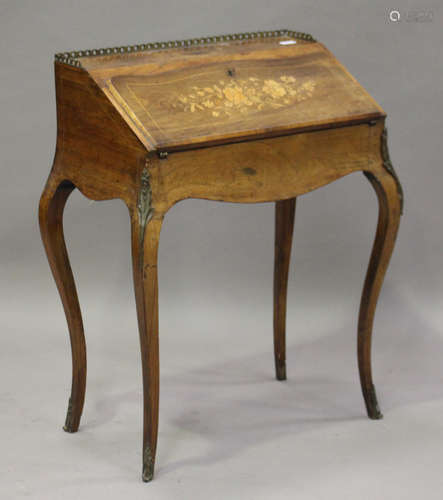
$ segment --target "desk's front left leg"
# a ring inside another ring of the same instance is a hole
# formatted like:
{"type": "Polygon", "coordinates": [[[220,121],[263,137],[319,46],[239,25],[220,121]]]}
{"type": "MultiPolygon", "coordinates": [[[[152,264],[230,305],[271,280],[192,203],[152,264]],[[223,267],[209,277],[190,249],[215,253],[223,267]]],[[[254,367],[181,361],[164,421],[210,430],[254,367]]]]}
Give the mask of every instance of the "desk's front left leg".
{"type": "Polygon", "coordinates": [[[158,292],[157,259],[159,239],[163,216],[157,216],[151,218],[150,200],[143,199],[143,192],[137,209],[132,215],[132,249],[133,271],[137,313],[139,328],[142,365],[144,411],[143,450],[143,481],[147,482],[153,479],[158,429],[159,393],[159,350],[158,327],[158,292]]]}
{"type": "Polygon", "coordinates": [[[84,403],[86,382],[86,349],[82,318],[73,275],[70,264],[65,243],[63,229],[63,214],[66,201],[75,187],[71,182],[65,181],[60,182],[51,174],[41,197],[39,208],[39,220],[41,234],[46,253],[63,305],[69,329],[72,355],[72,383],[71,392],[65,424],[63,428],[67,432],[73,433],[77,431],[79,426],[84,403]]]}

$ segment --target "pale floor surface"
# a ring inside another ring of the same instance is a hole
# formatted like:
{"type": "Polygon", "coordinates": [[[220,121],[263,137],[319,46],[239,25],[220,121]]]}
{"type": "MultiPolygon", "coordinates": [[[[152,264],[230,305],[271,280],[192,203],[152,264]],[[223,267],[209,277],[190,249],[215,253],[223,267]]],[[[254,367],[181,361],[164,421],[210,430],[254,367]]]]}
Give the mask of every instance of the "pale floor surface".
{"type": "MultiPolygon", "coordinates": [[[[133,304],[124,305],[108,319],[103,313],[106,304],[86,305],[88,315],[89,367],[86,403],[80,432],[72,435],[62,431],[68,396],[70,363],[64,319],[51,296],[26,314],[30,331],[24,332],[12,309],[4,314],[2,332],[0,412],[1,471],[0,499],[28,498],[45,500],[98,499],[267,499],[442,499],[441,453],[443,441],[442,336],[413,317],[391,326],[389,319],[401,316],[401,306],[393,300],[390,309],[382,308],[376,323],[378,333],[374,348],[374,368],[384,420],[374,422],[366,418],[357,376],[353,311],[345,311],[329,317],[317,317],[308,304],[289,312],[288,357],[288,382],[277,382],[273,377],[269,306],[242,315],[230,308],[208,308],[196,302],[195,307],[207,313],[197,317],[170,304],[171,316],[161,316],[161,410],[156,475],[149,485],[141,482],[141,388],[139,356],[133,304]],[[49,310],[53,319],[44,327],[49,310]]],[[[392,300],[388,292],[383,300],[392,300]]],[[[91,296],[82,303],[91,304],[91,296]]]]}

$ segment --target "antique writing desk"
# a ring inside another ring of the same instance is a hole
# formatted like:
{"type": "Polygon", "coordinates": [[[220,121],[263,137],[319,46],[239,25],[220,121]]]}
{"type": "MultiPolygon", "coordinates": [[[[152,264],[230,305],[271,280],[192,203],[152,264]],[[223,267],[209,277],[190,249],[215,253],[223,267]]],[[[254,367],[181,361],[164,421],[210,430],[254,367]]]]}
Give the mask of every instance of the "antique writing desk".
{"type": "Polygon", "coordinates": [[[362,390],[369,418],[381,418],[372,381],[370,358],[372,326],[377,299],[394,245],[402,207],[402,189],[388,157],[385,113],[325,47],[306,34],[284,30],[56,54],[55,60],[58,134],[54,163],[40,202],[40,224],[42,237],[51,268],[61,296],[68,323],[72,349],[73,371],[71,395],[64,429],[68,432],[77,432],[84,402],[86,378],[86,349],[79,303],[64,241],[62,219],[65,202],[75,187],[93,200],[120,198],[127,204],[131,220],[133,272],[142,358],[144,402],[143,479],[148,482],[153,476],[158,427],[159,369],[157,254],[161,226],[166,212],[181,199],[194,198],[244,203],[275,202],[274,327],[274,351],[277,380],[285,380],[285,329],[286,295],[296,197],[356,171],[362,171],[374,187],[379,201],[378,226],[361,301],[358,329],[358,358],[362,390]]]}

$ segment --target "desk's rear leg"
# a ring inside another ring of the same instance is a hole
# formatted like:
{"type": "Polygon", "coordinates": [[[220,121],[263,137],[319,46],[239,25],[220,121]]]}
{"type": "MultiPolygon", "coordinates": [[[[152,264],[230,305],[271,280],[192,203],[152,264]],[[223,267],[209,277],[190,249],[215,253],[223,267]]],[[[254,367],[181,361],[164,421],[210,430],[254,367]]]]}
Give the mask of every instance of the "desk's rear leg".
{"type": "Polygon", "coordinates": [[[72,183],[66,181],[60,182],[51,174],[41,197],[39,208],[39,220],[42,239],[50,266],[53,275],[62,301],[69,329],[72,355],[72,385],[71,392],[64,430],[72,433],[78,430],[84,402],[86,382],[86,349],[82,318],[74,280],[65,244],[63,229],[63,212],[67,199],[75,187],[72,183]]]}
{"type": "Polygon", "coordinates": [[[296,198],[276,202],[275,209],[275,245],[274,268],[274,352],[276,375],[277,380],[286,380],[286,313],[287,295],[288,275],[290,260],[294,225],[296,198]]]}

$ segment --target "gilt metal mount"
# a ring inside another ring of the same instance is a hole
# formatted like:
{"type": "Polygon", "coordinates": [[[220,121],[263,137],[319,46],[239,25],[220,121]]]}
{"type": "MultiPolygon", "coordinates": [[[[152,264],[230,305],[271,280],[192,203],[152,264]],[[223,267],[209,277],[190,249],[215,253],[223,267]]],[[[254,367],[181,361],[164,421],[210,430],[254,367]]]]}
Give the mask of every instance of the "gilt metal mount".
{"type": "Polygon", "coordinates": [[[142,478],[144,482],[148,482],[152,480],[153,479],[154,465],[154,461],[153,454],[149,445],[147,445],[144,451],[143,456],[143,465],[142,478]]]}
{"type": "Polygon", "coordinates": [[[380,410],[378,402],[374,385],[372,384],[369,390],[368,395],[369,398],[368,413],[369,418],[377,420],[383,418],[383,415],[380,410]]]}
{"type": "Polygon", "coordinates": [[[316,41],[311,34],[283,29],[282,30],[262,31],[222,35],[174,41],[146,43],[134,45],[121,46],[108,48],[92,49],[77,51],[64,52],[55,54],[56,61],[76,67],[82,67],[81,63],[79,59],[83,57],[115,55],[120,55],[146,51],[176,48],[181,47],[187,48],[204,45],[212,45],[220,42],[235,41],[244,41],[261,38],[288,37],[312,42],[316,41]]]}
{"type": "Polygon", "coordinates": [[[149,165],[151,160],[147,157],[141,176],[140,184],[139,197],[137,205],[139,215],[140,227],[140,241],[141,245],[143,242],[146,226],[148,222],[152,216],[153,212],[152,203],[152,193],[150,183],[149,165]]]}
{"type": "Polygon", "coordinates": [[[73,427],[73,407],[72,398],[69,398],[69,400],[66,418],[64,427],[63,428],[66,432],[70,432],[70,433],[74,432],[73,427]]]}
{"type": "Polygon", "coordinates": [[[381,140],[381,154],[384,168],[391,174],[395,181],[397,186],[398,195],[400,200],[401,214],[403,213],[404,200],[404,196],[402,186],[390,159],[389,151],[388,146],[387,140],[388,136],[387,128],[385,127],[382,133],[381,140]]]}

